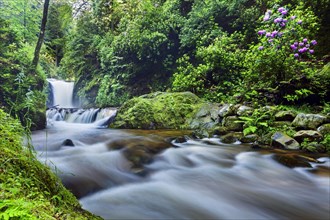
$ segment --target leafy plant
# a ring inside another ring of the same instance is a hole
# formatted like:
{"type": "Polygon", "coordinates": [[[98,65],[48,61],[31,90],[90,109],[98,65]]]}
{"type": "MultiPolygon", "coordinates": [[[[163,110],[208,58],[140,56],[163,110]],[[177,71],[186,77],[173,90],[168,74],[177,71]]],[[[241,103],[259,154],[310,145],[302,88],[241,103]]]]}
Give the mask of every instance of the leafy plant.
{"type": "Polygon", "coordinates": [[[240,121],[237,122],[242,122],[244,123],[243,128],[243,133],[245,136],[249,134],[263,134],[268,133],[269,129],[270,131],[271,129],[270,125],[273,120],[273,113],[271,110],[263,111],[255,110],[251,116],[241,116],[239,117],[240,121]]]}
{"type": "MultiPolygon", "coordinates": [[[[303,5],[298,5],[290,11],[289,6],[280,7],[276,4],[273,8],[266,11],[265,15],[260,18],[260,26],[257,30],[258,36],[258,43],[252,44],[246,54],[245,63],[245,71],[243,72],[246,90],[257,89],[271,88],[276,90],[280,86],[281,82],[297,78],[305,74],[308,75],[314,74],[315,70],[311,61],[314,57],[314,48],[318,44],[313,38],[318,29],[318,19],[309,8],[304,8],[303,5]]],[[[286,91],[280,91],[287,95],[286,100],[296,100],[307,96],[313,93],[307,88],[297,88],[294,94],[286,94],[286,91]]]]}

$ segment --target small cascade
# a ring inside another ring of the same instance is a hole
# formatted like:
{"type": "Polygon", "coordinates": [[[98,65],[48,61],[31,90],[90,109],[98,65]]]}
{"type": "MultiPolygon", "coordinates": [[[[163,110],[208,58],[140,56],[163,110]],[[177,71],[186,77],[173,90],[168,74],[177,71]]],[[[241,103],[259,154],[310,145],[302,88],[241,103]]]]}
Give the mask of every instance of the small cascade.
{"type": "Polygon", "coordinates": [[[58,106],[62,108],[73,108],[74,106],[72,101],[73,97],[74,82],[68,82],[60,80],[52,79],[46,79],[49,83],[50,87],[50,96],[48,101],[48,105],[49,107],[54,106],[58,106]]]}
{"type": "Polygon", "coordinates": [[[106,126],[111,123],[116,115],[118,109],[114,108],[94,108],[88,109],[68,108],[51,108],[47,110],[46,114],[49,124],[51,124],[55,121],[65,121],[69,123],[94,123],[96,126],[101,127],[106,126]]]}
{"type": "Polygon", "coordinates": [[[73,105],[73,96],[74,82],[66,82],[61,80],[51,79],[46,79],[49,83],[50,87],[49,95],[47,105],[49,108],[46,112],[47,121],[50,126],[56,121],[64,121],[70,123],[80,123],[89,124],[93,123],[98,127],[105,127],[111,123],[114,119],[118,110],[114,108],[98,108],[82,109],[78,108],[73,105]]]}

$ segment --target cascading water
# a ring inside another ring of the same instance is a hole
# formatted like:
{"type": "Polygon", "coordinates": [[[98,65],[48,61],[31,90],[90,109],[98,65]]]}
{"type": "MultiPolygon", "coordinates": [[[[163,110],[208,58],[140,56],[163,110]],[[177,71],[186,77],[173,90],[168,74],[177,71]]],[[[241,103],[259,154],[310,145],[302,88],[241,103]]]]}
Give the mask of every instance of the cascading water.
{"type": "Polygon", "coordinates": [[[52,98],[51,106],[57,106],[61,108],[73,108],[73,101],[72,103],[73,94],[74,82],[68,82],[60,80],[52,79],[47,79],[51,88],[51,93],[52,95],[51,100],[52,98]]]}
{"type": "Polygon", "coordinates": [[[51,79],[46,79],[49,83],[50,87],[50,96],[48,102],[48,106],[50,106],[46,113],[47,119],[48,124],[53,125],[54,121],[65,121],[71,123],[95,123],[99,127],[108,125],[115,116],[117,110],[114,108],[102,108],[80,109],[73,105],[73,96],[74,82],[66,82],[61,80],[51,79]]]}

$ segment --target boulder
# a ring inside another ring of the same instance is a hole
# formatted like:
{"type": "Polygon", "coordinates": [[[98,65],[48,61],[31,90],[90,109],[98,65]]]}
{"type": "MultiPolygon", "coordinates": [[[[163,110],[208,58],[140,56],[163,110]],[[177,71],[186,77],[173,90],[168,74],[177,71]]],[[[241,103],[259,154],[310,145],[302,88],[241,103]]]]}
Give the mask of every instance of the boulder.
{"type": "Polygon", "coordinates": [[[293,126],[299,128],[306,129],[310,129],[315,130],[321,125],[327,122],[327,118],[325,116],[318,114],[307,114],[301,113],[297,115],[292,123],[293,126]]]}
{"type": "Polygon", "coordinates": [[[222,126],[226,128],[229,131],[241,131],[243,130],[243,126],[244,122],[241,122],[237,116],[228,116],[227,118],[226,116],[222,122],[222,126]]]}
{"type": "Polygon", "coordinates": [[[271,138],[272,141],[271,146],[274,147],[282,148],[290,150],[298,150],[300,147],[299,143],[296,140],[281,132],[276,132],[271,138]]]}
{"type": "Polygon", "coordinates": [[[297,132],[293,135],[294,139],[301,143],[306,139],[311,142],[312,141],[320,141],[322,139],[322,135],[318,132],[314,130],[301,130],[297,132]]]}
{"type": "Polygon", "coordinates": [[[72,140],[71,139],[67,139],[62,142],[62,146],[75,146],[72,140]]]}
{"type": "Polygon", "coordinates": [[[312,167],[308,160],[305,159],[296,155],[286,154],[275,154],[273,157],[273,159],[282,164],[286,166],[291,168],[298,167],[312,167]]]}
{"type": "Polygon", "coordinates": [[[295,118],[297,114],[293,111],[280,111],[276,113],[275,116],[275,120],[280,121],[290,121],[292,122],[295,118]]]}
{"type": "Polygon", "coordinates": [[[116,150],[121,149],[123,153],[127,160],[129,160],[132,164],[132,168],[142,168],[144,164],[150,163],[152,161],[152,157],[159,152],[172,146],[170,143],[160,138],[155,137],[149,138],[151,137],[146,137],[140,136],[142,137],[128,137],[125,139],[121,139],[113,140],[107,143],[107,147],[112,150],[116,150]]]}
{"type": "MultiPolygon", "coordinates": [[[[162,92],[154,93],[145,95],[131,99],[124,103],[119,109],[114,122],[110,126],[114,128],[124,128],[161,129],[192,129],[190,123],[202,106],[206,103],[191,92],[170,93],[162,92]]],[[[201,116],[205,114],[200,113],[201,116]]]]}
{"type": "Polygon", "coordinates": [[[330,124],[323,124],[323,125],[317,128],[317,131],[321,134],[323,135],[330,134],[330,124]]]}

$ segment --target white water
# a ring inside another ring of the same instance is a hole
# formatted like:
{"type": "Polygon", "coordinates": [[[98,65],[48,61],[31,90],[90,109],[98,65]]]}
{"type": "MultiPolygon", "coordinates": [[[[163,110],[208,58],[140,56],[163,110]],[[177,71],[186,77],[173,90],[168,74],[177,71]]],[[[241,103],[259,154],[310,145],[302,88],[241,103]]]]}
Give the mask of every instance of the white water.
{"type": "Polygon", "coordinates": [[[72,108],[74,107],[72,97],[73,99],[73,96],[74,82],[68,82],[60,80],[52,79],[47,79],[47,80],[50,84],[52,88],[53,96],[53,101],[52,105],[55,106],[57,106],[63,108],[72,108]]]}
{"type": "Polygon", "coordinates": [[[92,128],[90,124],[71,124],[64,122],[54,122],[55,124],[42,131],[34,132],[33,137],[33,142],[41,161],[46,161],[62,179],[65,185],[80,196],[80,202],[84,208],[106,219],[329,219],[329,197],[330,180],[328,176],[320,176],[308,172],[319,166],[330,167],[330,161],[328,157],[319,159],[324,164],[313,164],[314,168],[288,168],[274,161],[271,155],[263,155],[256,152],[247,152],[250,148],[242,145],[226,145],[210,140],[217,145],[210,145],[201,140],[190,140],[186,143],[180,144],[175,144],[177,148],[170,148],[155,156],[152,163],[145,165],[144,175],[137,174],[123,154],[123,150],[110,150],[107,146],[117,140],[129,140],[138,136],[130,131],[92,128]],[[61,142],[68,138],[72,139],[75,147],[61,146],[61,142]]]}

